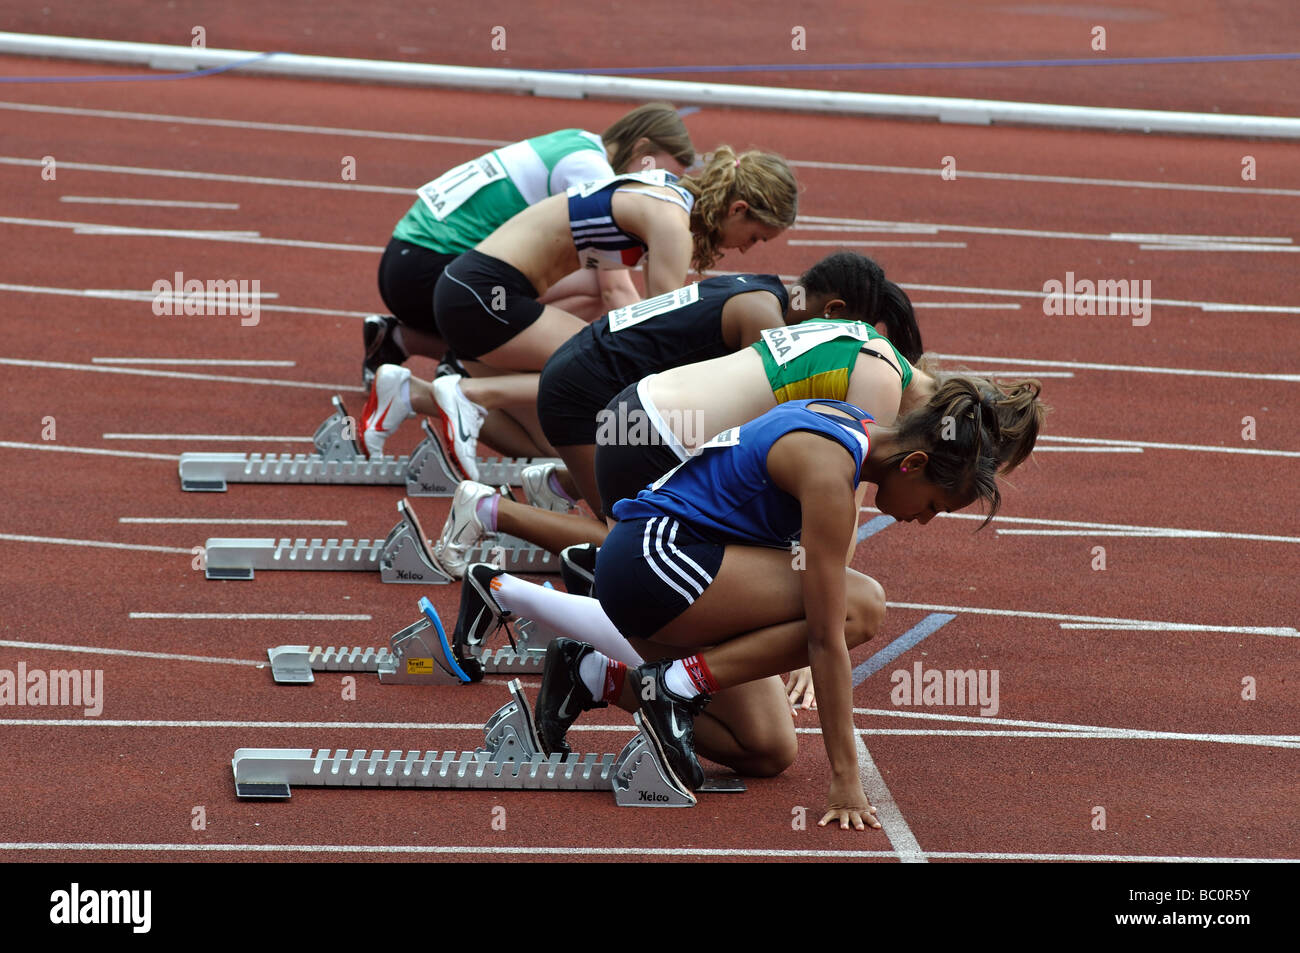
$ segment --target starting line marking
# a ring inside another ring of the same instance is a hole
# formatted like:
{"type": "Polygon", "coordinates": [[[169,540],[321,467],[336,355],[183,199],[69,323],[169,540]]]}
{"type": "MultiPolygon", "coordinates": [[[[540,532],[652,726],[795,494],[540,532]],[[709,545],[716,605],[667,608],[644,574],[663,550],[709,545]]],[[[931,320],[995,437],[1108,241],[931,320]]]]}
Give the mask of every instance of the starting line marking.
{"type": "MultiPolygon", "coordinates": [[[[104,289],[77,289],[0,283],[0,291],[5,291],[26,294],[48,294],[125,301],[153,301],[152,292],[147,298],[137,297],[138,292],[115,292],[104,289]]],[[[365,317],[374,312],[366,312],[281,305],[261,304],[263,299],[278,298],[278,293],[268,293],[258,296],[260,310],[271,312],[313,314],[330,316],[365,317]]],[[[201,363],[224,363],[242,366],[244,362],[223,362],[213,361],[201,363]]],[[[263,362],[270,366],[282,366],[282,362],[263,362]]],[[[152,363],[186,363],[182,361],[164,361],[152,363]]],[[[97,363],[110,363],[100,359],[91,359],[97,363]]],[[[247,362],[250,367],[259,362],[247,362]]],[[[294,366],[294,362],[287,362],[287,366],[294,366]]],[[[215,303],[220,304],[222,299],[215,299],[215,303]]],[[[133,360],[129,363],[145,363],[133,360]]],[[[112,363],[128,363],[123,361],[116,361],[112,363]]]]}
{"type": "Polygon", "coordinates": [[[132,611],[127,617],[134,620],[242,620],[327,621],[372,621],[372,616],[368,614],[310,614],[280,613],[181,613],[132,611]]]}
{"type": "Polygon", "coordinates": [[[901,863],[927,863],[926,858],[912,830],[905,820],[884,779],[874,762],[859,732],[854,732],[862,789],[876,810],[876,816],[884,833],[895,850],[901,863]]]}
{"type": "Polygon", "coordinates": [[[270,442],[285,442],[304,443],[313,441],[312,435],[281,436],[267,435],[176,434],[124,433],[103,433],[101,439],[165,441],[181,441],[270,442]]]}
{"type": "MultiPolygon", "coordinates": [[[[94,852],[139,851],[200,853],[296,853],[474,855],[482,854],[583,856],[588,855],[610,856],[635,855],[659,856],[871,858],[892,859],[898,856],[895,851],[850,850],[710,848],[521,846],[488,845],[484,846],[301,844],[247,844],[40,842],[0,842],[0,851],[38,850],[94,852]]],[[[1276,858],[1098,854],[927,851],[924,856],[934,859],[1007,861],[1012,860],[1056,862],[1198,863],[1299,863],[1300,858],[1276,858]]]]}
{"type": "Polygon", "coordinates": [[[125,524],[164,524],[231,525],[302,525],[325,526],[348,526],[348,520],[310,519],[230,518],[146,517],[120,517],[118,522],[125,524]]]}
{"type": "Polygon", "coordinates": [[[247,666],[262,668],[268,664],[264,661],[200,656],[122,649],[103,648],[99,647],[11,640],[0,640],[0,648],[23,648],[35,650],[61,651],[178,661],[186,661],[247,666]]]}
{"type": "Polygon", "coordinates": [[[0,533],[0,540],[68,545],[87,547],[120,549],[193,555],[193,549],[139,544],[132,544],[107,541],[8,534],[0,533]]]}
{"type": "Polygon", "coordinates": [[[64,195],[59,198],[60,202],[69,203],[156,207],[184,208],[226,210],[238,210],[240,206],[236,203],[175,200],[120,198],[64,195]]]}
{"type": "Polygon", "coordinates": [[[246,366],[289,367],[296,366],[296,362],[288,360],[236,360],[212,359],[154,358],[97,357],[92,357],[92,364],[135,364],[189,366],[246,366]]]}
{"type": "Polygon", "coordinates": [[[1259,373],[1217,370],[1205,370],[1165,367],[1015,358],[1003,357],[946,354],[940,353],[935,356],[941,360],[969,361],[987,363],[1026,364],[1036,366],[1111,371],[1130,373],[1148,373],[1190,376],[1218,377],[1232,379],[1300,382],[1300,373],[1259,373]]]}
{"type": "Polygon", "coordinates": [[[179,461],[179,455],[175,455],[141,452],[120,451],[101,448],[64,446],[48,443],[40,444],[6,441],[0,441],[0,448],[36,450],[38,451],[79,453],[95,455],[104,455],[140,459],[179,461]]]}
{"type": "MultiPolygon", "coordinates": [[[[100,366],[65,362],[56,362],[0,357],[0,364],[28,367],[157,377],[178,379],[305,388],[330,391],[335,393],[359,390],[355,385],[344,385],[226,375],[205,374],[193,372],[150,370],[141,368],[100,366]]],[[[179,459],[173,456],[166,459],[179,459]]]]}

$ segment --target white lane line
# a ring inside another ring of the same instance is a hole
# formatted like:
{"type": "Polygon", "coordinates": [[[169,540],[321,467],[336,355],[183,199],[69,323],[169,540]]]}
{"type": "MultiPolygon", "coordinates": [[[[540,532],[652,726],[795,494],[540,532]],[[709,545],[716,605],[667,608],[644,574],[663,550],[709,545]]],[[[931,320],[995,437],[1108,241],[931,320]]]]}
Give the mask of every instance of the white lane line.
{"type": "MultiPolygon", "coordinates": [[[[183,301],[206,301],[213,300],[219,302],[228,298],[217,290],[189,293],[162,293],[149,290],[127,289],[85,289],[76,293],[89,297],[152,302],[160,296],[178,298],[183,301]]],[[[280,298],[278,293],[260,291],[254,292],[250,289],[247,293],[242,293],[238,296],[243,299],[257,298],[259,302],[280,298]]],[[[216,234],[237,234],[229,231],[216,234]]],[[[54,289],[61,290],[75,291],[75,289],[54,289]]]]}
{"type": "Polygon", "coordinates": [[[303,525],[326,526],[348,526],[348,520],[310,519],[215,518],[145,517],[121,517],[117,522],[125,524],[155,524],[174,525],[185,524],[208,525],[303,525]]]}
{"type": "Polygon", "coordinates": [[[1152,733],[1140,735],[1121,735],[1105,732],[1081,732],[1063,731],[1057,732],[1025,730],[929,729],[860,728],[860,733],[878,736],[991,738],[1035,738],[1061,740],[1175,740],[1189,740],[1260,747],[1300,749],[1300,742],[1250,736],[1239,736],[1169,737],[1168,733],[1152,733]]]}
{"type": "Polygon", "coordinates": [[[1036,369],[1026,370],[1022,369],[1012,370],[990,370],[980,369],[979,375],[994,378],[1020,377],[1027,378],[1052,378],[1069,379],[1077,376],[1071,371],[1048,371],[1036,369]]]}
{"type": "Polygon", "coordinates": [[[128,364],[191,366],[230,366],[253,367],[296,367],[296,361],[288,360],[241,360],[207,359],[102,357],[92,357],[92,364],[128,364]]]}
{"type": "Polygon", "coordinates": [[[193,553],[192,548],[183,548],[136,544],[131,544],[107,541],[23,535],[0,533],[0,540],[54,544],[98,548],[104,548],[184,554],[189,555],[193,553]]]}
{"type": "Polygon", "coordinates": [[[1130,244],[1141,243],[1143,248],[1179,248],[1189,246],[1222,246],[1229,249],[1300,251],[1300,246],[1292,246],[1292,238],[1284,236],[1216,236],[1073,232],[986,226],[971,226],[937,223],[925,223],[805,216],[799,221],[819,224],[807,224],[803,228],[826,228],[838,231],[883,231],[907,233],[913,230],[928,234],[947,232],[1008,237],[1114,242],[1130,244]]]}
{"type": "Polygon", "coordinates": [[[1300,543],[1300,537],[1268,536],[1253,534],[1226,534],[1206,531],[1128,530],[1026,529],[996,529],[999,535],[1030,535],[1072,537],[1087,537],[1091,536],[1195,539],[1239,538],[1261,541],[1291,543],[1300,543]]]}
{"type": "MultiPolygon", "coordinates": [[[[0,283],[0,291],[27,294],[44,294],[132,301],[152,301],[154,296],[145,297],[135,297],[136,291],[128,294],[95,289],[77,289],[0,283]]],[[[271,312],[312,314],[331,316],[358,317],[366,317],[375,312],[315,308],[298,306],[276,305],[260,303],[262,299],[278,297],[278,294],[262,294],[259,299],[259,310],[271,312]]],[[[215,299],[214,304],[222,304],[221,299],[215,299]]]]}
{"type": "Polygon", "coordinates": [[[0,110],[12,110],[102,118],[198,125],[242,129],[362,138],[372,138],[427,143],[497,147],[510,144],[500,140],[333,127],[276,123],[118,111],[9,102],[0,102],[0,110]]]}
{"type": "Polygon", "coordinates": [[[853,708],[854,714],[905,719],[964,723],[1019,728],[1047,729],[1051,731],[1114,735],[1118,737],[1145,738],[1169,738],[1174,740],[1247,741],[1267,740],[1300,743],[1300,735],[1288,735],[1222,734],[1173,732],[1047,721],[926,712],[903,709],[853,708]]]}
{"type": "MultiPolygon", "coordinates": [[[[1194,534],[1199,537],[1210,538],[1236,539],[1271,542],[1296,542],[1296,537],[1233,532],[1198,530],[1176,527],[1163,527],[1067,520],[1004,516],[1000,514],[992,520],[994,524],[1015,523],[1078,529],[1120,530],[1137,531],[1153,535],[1162,534],[1177,536],[1184,534],[1194,534]]],[[[984,517],[978,514],[960,513],[939,513],[940,518],[984,521],[984,517]]],[[[862,512],[879,513],[878,507],[860,507],[862,512]]]]}
{"type": "Polygon", "coordinates": [[[108,440],[193,441],[226,442],[308,442],[312,440],[311,436],[298,435],[294,436],[223,435],[205,434],[160,434],[138,433],[103,433],[102,438],[108,440]]]}
{"type": "Polygon", "coordinates": [[[1247,455],[1272,456],[1292,458],[1300,457],[1300,451],[1292,451],[1238,447],[1121,440],[1108,438],[1092,438],[1050,435],[1040,435],[1037,440],[1068,443],[1088,444],[1113,448],[1120,447],[1131,447],[1151,449],[1164,449],[1197,452],[1210,452],[1247,455]]]}
{"type": "Polygon", "coordinates": [[[849,239],[845,240],[806,240],[790,239],[786,243],[791,246],[833,247],[879,247],[902,248],[967,248],[967,242],[903,242],[849,239]]]}
{"type": "Polygon", "coordinates": [[[222,210],[238,210],[240,206],[236,203],[149,199],[121,198],[64,195],[59,197],[59,201],[65,203],[94,204],[151,207],[184,208],[222,210]]]}
{"type": "Polygon", "coordinates": [[[1049,447],[1035,446],[1034,453],[1047,452],[1096,452],[1119,453],[1142,453],[1144,448],[1138,447],[1106,446],[1077,446],[1049,447]]]}
{"type": "Polygon", "coordinates": [[[290,387],[346,392],[360,390],[355,384],[345,385],[237,376],[205,374],[193,372],[151,370],[140,368],[116,367],[59,362],[42,361],[0,357],[0,364],[27,367],[94,372],[217,382],[290,387]]]}
{"type": "MultiPolygon", "coordinates": [[[[101,224],[78,224],[72,227],[74,234],[108,236],[140,236],[171,237],[214,240],[256,239],[260,237],[260,232],[247,230],[212,230],[152,228],[101,224]]],[[[0,223],[27,225],[43,225],[47,227],[65,227],[40,220],[0,219],[0,223]]]]}
{"type": "Polygon", "coordinates": [[[1281,246],[1269,244],[1203,243],[1158,243],[1156,244],[1139,244],[1139,250],[1163,251],[1192,251],[1201,252],[1205,251],[1220,252],[1288,252],[1293,253],[1300,252],[1300,246],[1281,246]]]}
{"type": "Polygon", "coordinates": [[[60,651],[165,660],[184,661],[247,666],[262,668],[267,666],[269,662],[243,659],[197,656],[193,655],[104,648],[98,647],[10,640],[0,640],[0,648],[19,648],[46,651],[60,651]]]}
{"type": "MultiPolygon", "coordinates": [[[[1136,180],[1126,180],[1019,173],[990,172],[959,170],[958,174],[960,178],[1053,184],[1200,192],[1230,194],[1249,194],[1300,197],[1300,189],[1272,188],[1261,188],[1136,180]]],[[[938,166],[926,168],[885,166],[851,163],[799,160],[789,160],[791,166],[867,173],[917,175],[935,178],[941,171],[938,166]]]]}
{"type": "MultiPolygon", "coordinates": [[[[492,148],[508,145],[508,141],[338,127],[273,123],[54,106],[0,101],[0,109],[130,120],[349,137],[480,146],[492,148]]],[[[1213,185],[1046,175],[1003,172],[984,172],[961,169],[958,174],[964,178],[1107,187],[1135,188],[1237,194],[1300,196],[1300,189],[1213,185]]],[[[938,167],[902,167],[789,159],[791,166],[884,174],[900,174],[933,177],[942,173],[938,167]]]]}
{"type": "Polygon", "coordinates": [[[1264,635],[1297,638],[1300,634],[1294,627],[1278,626],[1228,626],[1135,619],[977,607],[924,604],[901,602],[886,602],[888,608],[915,609],[924,611],[1075,622],[1100,623],[1118,623],[1144,630],[1157,626],[1160,631],[1189,631],[1264,635]]]}
{"type": "Polygon", "coordinates": [[[1022,306],[1019,302],[912,302],[914,308],[928,308],[962,310],[1020,310],[1022,306]]]}
{"type": "MultiPolygon", "coordinates": [[[[1174,299],[1152,298],[1149,304],[1167,307],[1194,308],[1209,312],[1223,312],[1300,314],[1300,306],[1254,305],[1237,303],[1174,299]]],[[[975,294],[1044,299],[1054,293],[1036,290],[995,289],[972,286],[957,286],[922,284],[901,281],[899,286],[909,290],[941,292],[959,294],[975,294]]],[[[1076,300],[1089,299],[1098,302],[1097,296],[1077,295],[1076,300]]]]}
{"type": "Polygon", "coordinates": [[[63,229],[85,234],[109,234],[170,237],[208,241],[303,248],[319,250],[352,251],[372,254],[384,251],[384,246],[336,243],[291,239],[266,238],[247,233],[227,232],[202,232],[160,229],[128,229],[94,223],[68,222],[53,220],[0,216],[0,223],[18,226],[63,229]]]}
{"type": "Polygon", "coordinates": [[[1300,382],[1300,373],[1264,373],[1216,370],[1200,370],[1180,368],[1046,360],[983,356],[943,354],[935,354],[938,359],[987,363],[1029,364],[1034,366],[1070,368],[1082,370],[1099,370],[1132,373],[1147,373],[1189,376],[1216,377],[1234,379],[1300,382]]]}
{"type": "Polygon", "coordinates": [[[0,448],[77,453],[143,459],[178,461],[180,455],[175,455],[141,452],[119,451],[100,448],[65,446],[49,443],[40,444],[5,441],[0,441],[0,448]]]}
{"type": "Polygon", "coordinates": [[[926,857],[912,831],[903,816],[888,787],[870,754],[860,734],[855,731],[854,736],[856,745],[860,777],[864,792],[876,810],[876,817],[902,863],[927,863],[926,857]]]}
{"type": "Polygon", "coordinates": [[[265,620],[290,621],[372,621],[372,616],[368,614],[249,613],[208,613],[154,612],[133,611],[128,613],[128,618],[134,620],[237,620],[242,621],[265,620]]]}
{"type": "MultiPolygon", "coordinates": [[[[205,182],[217,181],[281,187],[306,188],[415,196],[415,187],[405,188],[340,182],[287,179],[185,170],[176,170],[67,161],[60,160],[57,166],[61,169],[116,174],[199,180],[205,182]]],[[[0,165],[8,165],[32,167],[45,165],[41,160],[22,157],[0,156],[0,165]]]]}
{"type": "MultiPolygon", "coordinates": [[[[0,850],[15,851],[228,853],[283,854],[287,853],[429,855],[586,856],[747,857],[853,859],[892,859],[897,856],[894,851],[838,849],[677,848],[625,846],[601,847],[486,845],[482,846],[305,844],[71,842],[0,842],[0,850]]],[[[1232,857],[1153,855],[929,851],[926,856],[931,859],[1009,861],[1153,863],[1298,863],[1300,858],[1232,857]]]]}

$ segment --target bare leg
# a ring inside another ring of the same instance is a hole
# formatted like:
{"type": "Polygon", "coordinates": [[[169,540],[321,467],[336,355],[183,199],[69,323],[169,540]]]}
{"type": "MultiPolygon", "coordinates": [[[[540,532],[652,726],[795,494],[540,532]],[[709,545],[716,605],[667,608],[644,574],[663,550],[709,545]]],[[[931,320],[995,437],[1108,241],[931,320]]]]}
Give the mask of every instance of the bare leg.
{"type": "Polygon", "coordinates": [[[567,546],[583,543],[602,544],[607,534],[604,523],[578,513],[558,513],[503,498],[498,504],[497,519],[497,530],[520,538],[558,555],[567,546]]]}
{"type": "Polygon", "coordinates": [[[592,445],[568,445],[554,448],[565,463],[564,471],[557,473],[567,492],[575,498],[582,497],[595,515],[602,516],[602,506],[595,476],[594,464],[596,447],[592,445]]]}

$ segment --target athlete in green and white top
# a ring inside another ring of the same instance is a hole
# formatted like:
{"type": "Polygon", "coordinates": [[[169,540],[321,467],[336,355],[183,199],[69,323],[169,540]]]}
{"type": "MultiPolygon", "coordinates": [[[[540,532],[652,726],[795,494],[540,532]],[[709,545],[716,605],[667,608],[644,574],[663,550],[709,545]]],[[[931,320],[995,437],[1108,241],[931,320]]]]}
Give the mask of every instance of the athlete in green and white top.
{"type": "MultiPolygon", "coordinates": [[[[654,102],[632,110],[599,135],[579,129],[566,129],[500,147],[452,169],[417,189],[417,199],[396,227],[379,265],[379,291],[392,316],[374,316],[365,322],[366,355],[362,374],[367,381],[381,363],[401,364],[412,353],[441,359],[447,348],[438,334],[433,309],[433,289],[446,266],[460,254],[471,249],[520,211],[571,186],[611,177],[614,173],[659,168],[678,175],[695,160],[690,137],[673,106],[654,102]]],[[[543,301],[590,320],[608,309],[640,300],[629,274],[578,272],[551,288],[543,301]]]]}

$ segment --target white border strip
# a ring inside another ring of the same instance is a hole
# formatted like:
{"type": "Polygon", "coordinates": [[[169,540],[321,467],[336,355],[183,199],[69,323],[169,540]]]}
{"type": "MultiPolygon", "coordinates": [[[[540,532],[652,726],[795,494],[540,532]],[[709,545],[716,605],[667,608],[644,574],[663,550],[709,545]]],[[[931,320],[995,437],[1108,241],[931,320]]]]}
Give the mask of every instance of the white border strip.
{"type": "MultiPolygon", "coordinates": [[[[1091,107],[955,98],[895,95],[480,68],[276,53],[241,66],[239,72],[379,83],[391,83],[511,92],[566,99],[670,100],[676,103],[824,113],[934,119],[940,122],[974,124],[1008,123],[1244,137],[1300,138],[1300,119],[1276,117],[1091,107]]],[[[213,49],[0,32],[0,53],[140,65],[159,70],[184,71],[226,66],[258,56],[257,51],[213,49]]]]}

